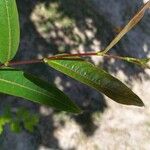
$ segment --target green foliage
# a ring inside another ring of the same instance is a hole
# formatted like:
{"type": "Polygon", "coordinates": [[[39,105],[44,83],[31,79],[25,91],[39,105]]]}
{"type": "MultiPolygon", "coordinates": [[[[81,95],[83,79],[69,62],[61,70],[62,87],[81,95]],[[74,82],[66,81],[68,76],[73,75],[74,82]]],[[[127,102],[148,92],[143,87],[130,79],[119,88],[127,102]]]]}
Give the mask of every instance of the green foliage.
{"type": "Polygon", "coordinates": [[[0,62],[5,63],[11,60],[15,55],[17,51],[19,43],[19,39],[20,33],[18,17],[18,13],[15,0],[0,0],[0,62]]]}
{"type": "Polygon", "coordinates": [[[133,63],[140,66],[144,68],[149,68],[150,70],[150,65],[148,63],[150,62],[150,58],[145,58],[141,59],[128,57],[123,57],[123,61],[124,60],[128,62],[133,63]]]}
{"type": "Polygon", "coordinates": [[[47,60],[47,62],[50,66],[63,73],[77,80],[90,86],[103,93],[112,99],[119,103],[123,104],[132,105],[143,106],[143,103],[137,95],[132,92],[129,88],[120,81],[109,74],[102,69],[96,67],[90,63],[80,59],[64,58],[65,59],[59,60],[47,60]]]}
{"type": "Polygon", "coordinates": [[[20,121],[21,119],[24,125],[24,128],[31,132],[33,132],[34,128],[38,123],[39,122],[39,118],[37,114],[33,114],[28,111],[26,110],[28,109],[23,108],[19,109],[17,113],[17,117],[18,117],[20,121]]]}
{"type": "Polygon", "coordinates": [[[55,107],[60,110],[64,110],[69,112],[78,113],[80,112],[80,109],[63,93],[54,86],[52,85],[50,85],[43,81],[31,75],[15,69],[7,68],[3,68],[5,69],[0,69],[0,92],[20,97],[25,98],[34,102],[41,103],[39,104],[44,104],[50,106],[55,107]]]}
{"type": "MultiPolygon", "coordinates": [[[[102,69],[95,66],[77,57],[72,56],[91,56],[89,55],[105,56],[110,57],[106,53],[130,30],[141,20],[143,16],[145,11],[150,7],[150,0],[144,6],[131,20],[105,49],[101,52],[86,54],[88,53],[74,55],[70,54],[62,56],[60,55],[53,56],[49,58],[45,58],[44,60],[33,60],[17,62],[10,62],[16,54],[18,48],[19,42],[19,38],[20,34],[19,27],[18,14],[15,0],[0,0],[0,61],[2,65],[0,69],[0,92],[3,93],[27,99],[37,103],[47,105],[53,107],[62,111],[66,111],[74,113],[81,113],[80,109],[62,92],[54,86],[31,75],[20,70],[17,70],[12,68],[8,68],[9,64],[11,66],[21,64],[29,64],[38,62],[45,63],[59,71],[89,86],[103,93],[115,101],[122,104],[131,105],[143,106],[144,105],[140,98],[134,93],[125,85],[120,81],[109,74],[102,69]]],[[[10,129],[15,132],[20,132],[22,128],[21,123],[25,129],[29,131],[33,131],[39,120],[37,115],[34,115],[28,112],[26,109],[22,108],[16,111],[14,116],[14,114],[9,107],[4,112],[4,113],[0,118],[0,133],[2,133],[3,129],[6,124],[10,124],[10,129]]],[[[141,59],[117,56],[113,58],[118,58],[129,62],[137,64],[141,66],[148,67],[149,59],[141,59]]],[[[49,11],[53,12],[51,17],[51,21],[57,20],[59,24],[61,16],[57,13],[58,7],[56,3],[51,6],[49,11]]],[[[67,28],[69,27],[73,20],[69,20],[64,17],[62,21],[64,26],[67,28]]]]}
{"type": "Polygon", "coordinates": [[[32,132],[33,132],[35,127],[38,125],[39,121],[39,116],[37,114],[33,114],[26,109],[27,108],[22,108],[22,107],[17,109],[14,113],[11,108],[12,107],[7,106],[7,108],[6,106],[4,112],[1,116],[0,114],[0,134],[2,134],[3,130],[6,125],[9,125],[10,126],[10,130],[13,132],[17,133],[21,132],[24,127],[27,131],[32,132]]]}

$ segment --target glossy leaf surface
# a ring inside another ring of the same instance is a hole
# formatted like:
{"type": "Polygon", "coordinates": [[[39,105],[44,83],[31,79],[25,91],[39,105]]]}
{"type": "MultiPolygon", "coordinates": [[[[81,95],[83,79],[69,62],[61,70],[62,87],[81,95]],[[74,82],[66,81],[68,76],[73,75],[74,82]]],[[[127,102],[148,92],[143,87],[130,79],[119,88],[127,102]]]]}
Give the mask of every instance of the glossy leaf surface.
{"type": "Polygon", "coordinates": [[[24,72],[12,69],[0,69],[0,92],[3,93],[20,97],[30,100],[37,103],[43,104],[49,106],[55,107],[57,109],[61,110],[75,113],[79,113],[81,111],[80,110],[66,95],[55,87],[55,86],[47,84],[47,83],[31,75],[24,73],[24,72]]]}
{"type": "Polygon", "coordinates": [[[3,63],[10,61],[15,55],[17,51],[19,43],[20,30],[19,27],[18,13],[16,5],[16,1],[14,0],[0,0],[0,62],[3,63]]]}
{"type": "Polygon", "coordinates": [[[94,66],[92,64],[82,60],[77,59],[77,60],[69,58],[65,58],[61,60],[46,60],[44,61],[48,63],[48,65],[61,72],[77,80],[94,88],[108,96],[110,98],[117,102],[122,104],[133,105],[141,106],[145,105],[143,103],[138,96],[131,91],[127,86],[120,81],[109,74],[102,69],[94,66]]]}

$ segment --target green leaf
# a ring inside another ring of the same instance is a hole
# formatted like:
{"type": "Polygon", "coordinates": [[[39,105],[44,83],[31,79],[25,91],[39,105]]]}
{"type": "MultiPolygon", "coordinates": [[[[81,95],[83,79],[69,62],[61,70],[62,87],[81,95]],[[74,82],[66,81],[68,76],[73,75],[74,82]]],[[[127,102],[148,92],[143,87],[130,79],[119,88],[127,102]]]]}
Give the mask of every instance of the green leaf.
{"type": "Polygon", "coordinates": [[[144,68],[146,68],[150,69],[150,65],[148,64],[150,60],[150,58],[140,58],[142,59],[137,58],[127,57],[123,57],[122,59],[128,62],[133,63],[140,66],[144,68]]]}
{"type": "Polygon", "coordinates": [[[36,115],[32,115],[27,118],[25,118],[24,122],[24,126],[28,131],[33,132],[34,128],[35,127],[36,127],[39,122],[39,117],[36,115]]]}
{"type": "Polygon", "coordinates": [[[10,123],[10,128],[12,132],[16,133],[20,133],[22,129],[21,128],[20,122],[17,120],[13,121],[10,123]]]}
{"type": "Polygon", "coordinates": [[[61,110],[75,113],[79,113],[81,111],[80,110],[64,93],[59,90],[54,86],[47,83],[29,74],[25,73],[22,71],[12,69],[6,68],[8,69],[0,69],[0,92],[24,98],[32,101],[38,103],[54,107],[57,109],[61,110]]]}
{"type": "Polygon", "coordinates": [[[16,115],[18,120],[19,119],[22,123],[23,121],[24,128],[29,131],[32,132],[33,132],[35,126],[36,127],[38,125],[39,121],[39,115],[35,114],[34,114],[30,112],[25,108],[23,108],[25,107],[21,108],[17,111],[16,115]]]}
{"type": "Polygon", "coordinates": [[[109,74],[102,69],[100,68],[98,68],[93,65],[92,64],[82,60],[77,59],[77,60],[69,58],[64,58],[64,61],[63,59],[59,60],[46,60],[44,61],[48,63],[48,65],[61,72],[79,81],[92,87],[108,96],[110,98],[117,102],[122,104],[133,105],[142,106],[144,105],[140,98],[135,94],[124,84],[120,81],[109,74]]]}
{"type": "Polygon", "coordinates": [[[6,124],[10,123],[11,119],[11,118],[7,116],[4,114],[5,115],[1,115],[0,118],[0,134],[2,134],[4,127],[6,124]]]}
{"type": "Polygon", "coordinates": [[[17,51],[19,43],[20,33],[19,24],[18,13],[16,5],[16,1],[14,0],[0,0],[0,62],[3,63],[10,61],[15,55],[17,51]]]}

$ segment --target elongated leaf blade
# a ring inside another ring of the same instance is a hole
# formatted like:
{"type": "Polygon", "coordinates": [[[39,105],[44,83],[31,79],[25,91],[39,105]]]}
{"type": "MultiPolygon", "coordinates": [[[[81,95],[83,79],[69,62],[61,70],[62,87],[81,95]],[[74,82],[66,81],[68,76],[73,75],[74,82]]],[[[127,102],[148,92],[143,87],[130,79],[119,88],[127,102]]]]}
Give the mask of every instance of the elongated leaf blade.
{"type": "Polygon", "coordinates": [[[135,94],[124,84],[120,81],[103,70],[103,69],[95,67],[95,66],[90,63],[87,62],[82,60],[77,60],[69,58],[65,58],[63,61],[63,59],[59,60],[46,60],[44,61],[48,63],[48,65],[61,72],[83,83],[103,93],[115,101],[122,104],[131,105],[143,106],[144,105],[140,98],[135,94]]]}
{"type": "Polygon", "coordinates": [[[0,92],[3,93],[7,94],[24,98],[32,101],[38,103],[50,106],[60,110],[76,113],[78,113],[81,111],[80,110],[64,93],[59,90],[54,86],[47,83],[29,74],[27,74],[22,71],[20,71],[12,69],[0,69],[0,92]]]}
{"type": "MultiPolygon", "coordinates": [[[[121,40],[119,39],[123,39],[121,38],[134,27],[143,17],[146,10],[150,8],[150,1],[148,1],[136,14],[129,22],[121,31],[112,41],[104,50],[103,53],[106,53],[107,52],[115,45],[121,40]]],[[[100,54],[102,53],[100,52],[99,52],[100,54]]]]}
{"type": "Polygon", "coordinates": [[[3,63],[10,61],[15,55],[17,51],[19,43],[20,33],[19,25],[18,14],[16,5],[16,1],[14,0],[0,0],[0,62],[3,63]]]}

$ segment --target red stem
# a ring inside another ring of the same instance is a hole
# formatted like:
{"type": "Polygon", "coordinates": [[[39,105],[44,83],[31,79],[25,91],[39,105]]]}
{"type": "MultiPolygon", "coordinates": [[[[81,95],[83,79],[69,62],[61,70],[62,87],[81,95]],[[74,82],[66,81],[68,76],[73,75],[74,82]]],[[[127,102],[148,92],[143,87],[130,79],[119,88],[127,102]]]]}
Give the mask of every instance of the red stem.
{"type": "MultiPolygon", "coordinates": [[[[97,54],[99,53],[93,52],[89,52],[91,53],[85,53],[71,54],[66,54],[54,56],[47,57],[46,59],[50,59],[48,60],[53,59],[58,59],[66,57],[75,57],[80,56],[78,57],[91,56],[101,56],[97,54]]],[[[9,62],[7,66],[11,66],[22,65],[31,64],[40,63],[44,62],[44,59],[33,59],[35,60],[20,61],[9,62]]],[[[124,58],[119,56],[113,55],[104,54],[103,56],[102,54],[102,56],[110,58],[121,59],[122,59],[124,58]]],[[[1,67],[6,66],[3,64],[1,65],[0,66],[1,67]]]]}

